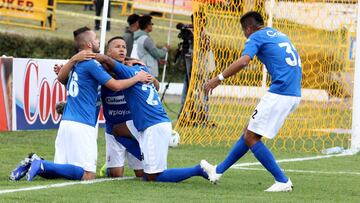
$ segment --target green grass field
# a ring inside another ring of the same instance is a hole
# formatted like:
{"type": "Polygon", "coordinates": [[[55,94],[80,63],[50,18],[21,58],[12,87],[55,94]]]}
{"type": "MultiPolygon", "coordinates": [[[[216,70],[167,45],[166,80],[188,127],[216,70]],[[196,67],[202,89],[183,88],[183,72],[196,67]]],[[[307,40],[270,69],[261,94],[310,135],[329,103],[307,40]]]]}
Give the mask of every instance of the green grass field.
{"type": "MultiPolygon", "coordinates": [[[[310,161],[281,163],[280,165],[291,179],[294,184],[294,191],[290,193],[282,193],[270,194],[262,191],[273,183],[273,177],[267,172],[262,170],[261,165],[246,167],[247,170],[231,169],[224,175],[218,185],[212,185],[205,179],[198,177],[192,178],[180,183],[154,183],[144,182],[137,179],[127,180],[117,180],[84,185],[80,184],[56,188],[0,194],[0,202],[140,202],[253,202],[360,202],[360,154],[352,156],[335,157],[310,161]]],[[[8,174],[28,152],[35,152],[49,160],[53,160],[56,130],[47,130],[45,131],[27,131],[0,133],[0,191],[5,190],[47,185],[57,183],[72,182],[65,180],[47,180],[37,177],[32,183],[25,180],[14,182],[8,181],[8,174]]],[[[168,162],[168,167],[189,167],[199,163],[200,159],[206,159],[212,163],[219,163],[226,155],[230,148],[220,144],[210,146],[182,145],[177,148],[170,148],[168,162]]],[[[104,132],[102,128],[99,132],[98,145],[98,165],[102,165],[105,160],[105,151],[104,132]]],[[[294,153],[274,152],[278,160],[284,159],[315,156],[320,154],[308,153],[294,153]]],[[[256,162],[252,154],[249,153],[237,163],[256,162]]],[[[168,104],[175,113],[179,108],[179,104],[168,104]]],[[[167,109],[170,117],[175,118],[176,114],[167,109]]],[[[126,170],[126,176],[133,176],[132,171],[126,170]]]]}

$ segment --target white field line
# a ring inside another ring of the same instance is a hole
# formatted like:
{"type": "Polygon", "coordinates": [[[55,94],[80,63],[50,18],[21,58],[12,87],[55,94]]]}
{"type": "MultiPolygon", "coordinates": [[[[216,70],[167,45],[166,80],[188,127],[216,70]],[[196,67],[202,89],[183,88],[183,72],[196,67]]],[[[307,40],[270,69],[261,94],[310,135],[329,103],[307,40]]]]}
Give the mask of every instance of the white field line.
{"type": "MultiPolygon", "coordinates": [[[[277,160],[277,163],[281,163],[296,162],[307,161],[311,160],[315,160],[327,158],[336,157],[349,156],[354,154],[351,153],[343,153],[339,154],[329,155],[324,155],[309,157],[297,158],[287,159],[277,160]]],[[[243,163],[235,164],[230,168],[236,168],[234,169],[241,167],[248,166],[252,166],[261,165],[261,163],[259,162],[251,162],[247,163],[243,163]]]]}
{"type": "Polygon", "coordinates": [[[0,190],[0,195],[2,194],[18,192],[25,191],[37,190],[53,188],[65,187],[67,186],[83,184],[90,184],[104,182],[119,180],[119,181],[124,180],[134,179],[134,177],[122,177],[120,178],[108,178],[98,179],[86,181],[77,181],[60,183],[45,185],[36,186],[23,188],[16,189],[0,190]]]}
{"type": "MultiPolygon", "coordinates": [[[[360,172],[356,172],[338,171],[331,172],[329,171],[321,171],[305,170],[301,170],[285,169],[281,169],[286,172],[300,173],[304,173],[321,174],[326,174],[337,175],[341,174],[346,175],[360,175],[360,172]]],[[[236,169],[243,170],[261,171],[266,171],[266,169],[254,168],[241,167],[237,167],[236,169]]]]}

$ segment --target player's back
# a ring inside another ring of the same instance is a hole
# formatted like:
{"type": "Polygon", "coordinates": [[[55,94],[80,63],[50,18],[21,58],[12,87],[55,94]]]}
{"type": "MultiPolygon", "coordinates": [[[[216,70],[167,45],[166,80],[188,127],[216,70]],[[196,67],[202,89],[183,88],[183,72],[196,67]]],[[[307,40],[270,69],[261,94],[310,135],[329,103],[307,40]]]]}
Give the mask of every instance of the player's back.
{"type": "Polygon", "coordinates": [[[111,77],[106,73],[98,62],[94,60],[88,60],[75,64],[70,74],[69,79],[67,85],[68,94],[67,99],[67,104],[62,119],[67,120],[74,121],[86,124],[91,126],[95,126],[98,114],[97,108],[96,108],[98,97],[98,88],[99,84],[103,84],[107,82],[111,77]]]}
{"type": "Polygon", "coordinates": [[[269,91],[277,94],[293,96],[301,96],[301,79],[302,75],[301,66],[301,60],[297,51],[294,46],[286,35],[270,27],[266,27],[257,31],[251,35],[247,41],[242,55],[246,54],[253,58],[255,54],[266,67],[270,75],[272,80],[269,91]]]}
{"type": "MultiPolygon", "coordinates": [[[[143,131],[147,128],[153,125],[164,122],[170,122],[170,121],[163,107],[158,94],[153,84],[144,84],[139,82],[131,87],[123,91],[125,96],[126,101],[130,109],[135,127],[140,131],[143,131]]],[[[142,70],[149,72],[146,67],[137,65],[130,68],[123,65],[118,62],[114,71],[119,79],[126,79],[132,77],[142,70]]]]}
{"type": "Polygon", "coordinates": [[[112,129],[113,125],[125,122],[129,120],[131,120],[131,113],[129,108],[127,105],[123,91],[113,91],[109,89],[102,85],[101,90],[101,96],[103,107],[103,111],[106,122],[106,131],[107,133],[112,134],[112,129]]]}

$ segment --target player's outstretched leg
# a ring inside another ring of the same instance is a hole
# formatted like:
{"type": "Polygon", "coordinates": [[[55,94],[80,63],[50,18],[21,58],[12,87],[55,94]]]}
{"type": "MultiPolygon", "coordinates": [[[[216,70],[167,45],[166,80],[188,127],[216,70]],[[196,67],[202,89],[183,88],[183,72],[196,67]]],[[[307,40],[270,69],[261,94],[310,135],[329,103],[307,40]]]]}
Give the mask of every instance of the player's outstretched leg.
{"type": "Polygon", "coordinates": [[[291,180],[287,177],[285,175],[276,162],[274,157],[270,150],[264,145],[262,141],[259,140],[259,141],[254,144],[251,148],[251,150],[259,162],[274,176],[275,180],[275,184],[274,184],[266,190],[264,191],[271,192],[292,191],[293,186],[291,180]]]}
{"type": "Polygon", "coordinates": [[[192,177],[196,176],[200,176],[206,179],[208,178],[207,174],[204,171],[200,166],[201,165],[196,165],[196,166],[189,168],[177,168],[167,169],[165,170],[156,177],[156,181],[159,182],[180,182],[192,177]]]}
{"type": "Polygon", "coordinates": [[[208,174],[210,182],[214,184],[220,179],[221,175],[246,153],[249,149],[244,139],[244,135],[242,135],[238,141],[233,147],[223,162],[216,166],[209,164],[206,160],[202,160],[200,163],[201,166],[205,171],[208,174]]]}
{"type": "Polygon", "coordinates": [[[137,140],[132,138],[120,136],[114,136],[116,140],[126,148],[126,150],[139,160],[142,161],[142,155],[141,151],[140,146],[137,140]]]}
{"type": "Polygon", "coordinates": [[[35,153],[31,158],[31,165],[29,170],[27,174],[27,179],[28,181],[32,181],[37,175],[47,178],[62,177],[71,180],[81,180],[83,176],[84,172],[83,168],[74,165],[68,164],[57,164],[49,161],[43,160],[38,156],[35,153]]]}

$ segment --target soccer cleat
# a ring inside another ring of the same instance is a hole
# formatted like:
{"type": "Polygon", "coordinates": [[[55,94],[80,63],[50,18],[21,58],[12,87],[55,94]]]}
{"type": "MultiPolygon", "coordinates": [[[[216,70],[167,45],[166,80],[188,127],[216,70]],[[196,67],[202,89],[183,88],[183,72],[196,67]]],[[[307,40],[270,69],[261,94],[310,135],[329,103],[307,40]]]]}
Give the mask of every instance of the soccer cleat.
{"type": "Polygon", "coordinates": [[[211,183],[216,184],[219,180],[222,175],[223,174],[220,174],[216,173],[216,166],[214,166],[210,164],[205,160],[201,160],[200,165],[203,170],[208,174],[208,179],[209,179],[211,183]]]}
{"type": "Polygon", "coordinates": [[[101,168],[99,172],[99,176],[102,177],[106,177],[107,175],[107,171],[106,162],[101,168]]]}
{"type": "Polygon", "coordinates": [[[20,162],[16,168],[11,172],[9,176],[9,180],[13,181],[17,181],[24,177],[28,171],[30,167],[31,163],[31,158],[33,155],[33,153],[30,153],[27,157],[20,161],[20,162]]]}
{"type": "Polygon", "coordinates": [[[31,158],[31,165],[29,171],[28,169],[27,178],[28,181],[32,181],[39,172],[44,170],[43,165],[43,161],[38,155],[34,154],[33,154],[31,158]]]}
{"type": "Polygon", "coordinates": [[[285,183],[283,183],[275,181],[275,182],[272,186],[265,190],[265,192],[291,192],[293,189],[293,185],[290,179],[285,183]]]}

